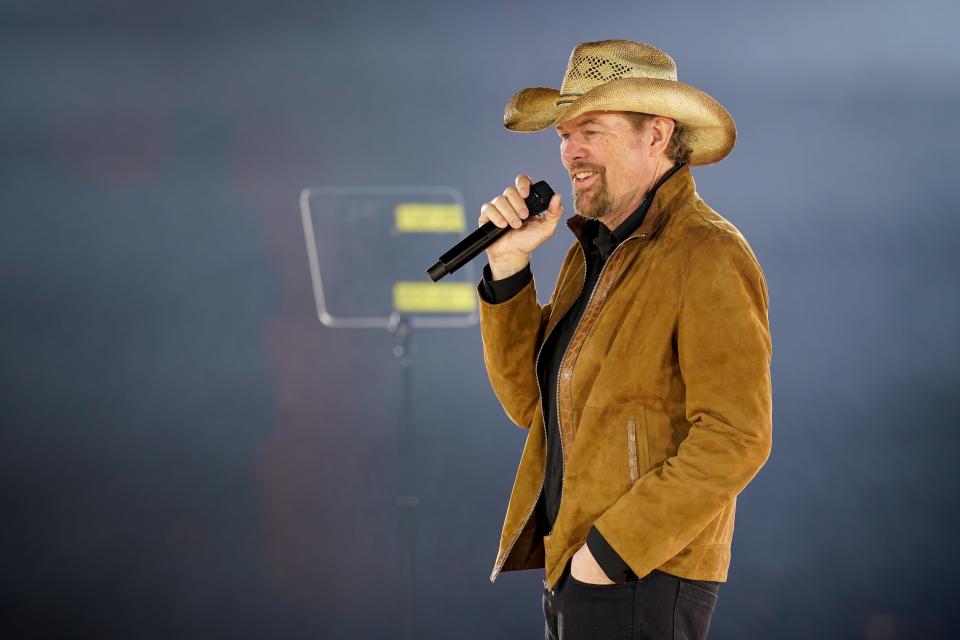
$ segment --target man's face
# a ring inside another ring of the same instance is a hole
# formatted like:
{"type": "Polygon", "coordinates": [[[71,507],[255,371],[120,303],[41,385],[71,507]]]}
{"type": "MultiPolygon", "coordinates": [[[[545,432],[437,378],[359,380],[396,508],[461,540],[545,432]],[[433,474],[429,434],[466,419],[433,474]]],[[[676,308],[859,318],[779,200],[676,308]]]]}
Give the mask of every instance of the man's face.
{"type": "Polygon", "coordinates": [[[572,183],[574,210],[584,217],[612,220],[626,215],[641,203],[657,164],[657,159],[651,156],[644,136],[649,137],[649,123],[639,133],[623,114],[618,112],[589,112],[555,126],[561,141],[561,157],[572,183]]]}

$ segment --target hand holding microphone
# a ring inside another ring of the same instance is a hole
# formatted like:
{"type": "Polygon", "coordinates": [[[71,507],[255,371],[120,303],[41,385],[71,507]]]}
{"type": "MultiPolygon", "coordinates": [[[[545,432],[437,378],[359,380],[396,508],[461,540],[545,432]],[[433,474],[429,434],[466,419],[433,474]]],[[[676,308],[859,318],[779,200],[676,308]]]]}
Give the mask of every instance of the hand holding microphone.
{"type": "Polygon", "coordinates": [[[519,271],[529,263],[529,255],[555,232],[558,223],[563,214],[560,195],[554,193],[546,182],[533,183],[528,176],[521,174],[515,178],[515,186],[508,187],[500,196],[482,206],[479,221],[480,228],[443,255],[437,263],[427,270],[428,275],[435,282],[447,274],[452,273],[485,249],[494,279],[502,279],[519,271]],[[542,216],[530,216],[544,211],[542,216]]]}
{"type": "Polygon", "coordinates": [[[515,180],[515,186],[508,187],[501,196],[482,206],[479,221],[481,225],[489,221],[502,228],[509,226],[513,229],[487,248],[486,251],[493,278],[498,280],[517,273],[529,263],[531,254],[544,242],[555,233],[559,221],[563,214],[560,194],[553,194],[543,215],[531,217],[529,209],[524,201],[531,191],[531,178],[521,173],[515,180]]]}

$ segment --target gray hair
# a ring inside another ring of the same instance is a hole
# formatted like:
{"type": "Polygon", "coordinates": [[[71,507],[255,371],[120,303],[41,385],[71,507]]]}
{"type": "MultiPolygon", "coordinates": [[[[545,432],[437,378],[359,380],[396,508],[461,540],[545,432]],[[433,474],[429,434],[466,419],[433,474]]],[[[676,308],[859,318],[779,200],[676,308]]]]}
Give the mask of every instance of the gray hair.
{"type": "MultiPolygon", "coordinates": [[[[675,125],[673,132],[665,150],[665,155],[676,164],[685,164],[689,162],[691,150],[689,130],[683,124],[678,121],[674,121],[675,125]]],[[[654,116],[653,114],[630,112],[624,114],[628,118],[636,131],[642,131],[645,126],[654,116]]]]}

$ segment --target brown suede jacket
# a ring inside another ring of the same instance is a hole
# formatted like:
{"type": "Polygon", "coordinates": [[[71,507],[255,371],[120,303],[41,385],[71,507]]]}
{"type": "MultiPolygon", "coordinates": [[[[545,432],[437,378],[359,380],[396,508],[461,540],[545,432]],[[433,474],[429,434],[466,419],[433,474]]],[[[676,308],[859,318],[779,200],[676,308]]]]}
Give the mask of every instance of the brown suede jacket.
{"type": "MultiPolygon", "coordinates": [[[[484,358],[492,386],[510,419],[528,432],[506,515],[491,581],[502,571],[544,568],[551,588],[594,525],[639,578],[656,569],[690,579],[726,581],[729,566],[736,497],[770,456],[772,435],[771,351],[766,283],[760,266],[742,234],[698,197],[689,167],[683,167],[659,188],[642,225],[610,254],[561,364],[557,393],[564,476],[560,509],[546,549],[533,511],[544,481],[546,438],[536,366],[540,346],[583,287],[585,261],[579,241],[567,251],[549,304],[539,305],[534,280],[509,301],[494,305],[478,298],[484,358]]],[[[585,219],[574,215],[566,224],[577,236],[585,219]]]]}

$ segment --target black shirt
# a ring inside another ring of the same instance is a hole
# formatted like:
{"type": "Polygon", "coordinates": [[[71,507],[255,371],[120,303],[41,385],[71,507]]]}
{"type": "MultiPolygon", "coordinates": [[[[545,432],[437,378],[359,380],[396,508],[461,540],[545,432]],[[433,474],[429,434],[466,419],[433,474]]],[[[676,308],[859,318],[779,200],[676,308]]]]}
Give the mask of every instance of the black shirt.
{"type": "MultiPolygon", "coordinates": [[[[611,231],[599,220],[591,219],[584,224],[580,240],[586,259],[586,279],[578,298],[553,329],[543,345],[537,366],[547,433],[547,458],[543,488],[536,507],[537,518],[544,528],[544,534],[551,531],[559,510],[562,493],[562,458],[556,400],[557,382],[562,359],[607,260],[614,250],[641,225],[658,187],[683,166],[678,164],[662,177],[637,209],[615,229],[611,231]]],[[[533,277],[528,263],[520,272],[502,280],[493,280],[489,265],[485,265],[479,289],[480,294],[486,302],[497,304],[510,299],[526,286],[533,277]]],[[[638,578],[593,526],[586,540],[590,551],[611,580],[621,582],[638,578]]]]}

